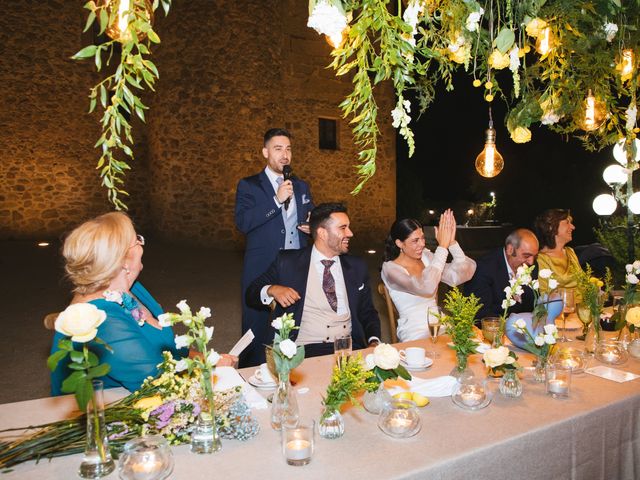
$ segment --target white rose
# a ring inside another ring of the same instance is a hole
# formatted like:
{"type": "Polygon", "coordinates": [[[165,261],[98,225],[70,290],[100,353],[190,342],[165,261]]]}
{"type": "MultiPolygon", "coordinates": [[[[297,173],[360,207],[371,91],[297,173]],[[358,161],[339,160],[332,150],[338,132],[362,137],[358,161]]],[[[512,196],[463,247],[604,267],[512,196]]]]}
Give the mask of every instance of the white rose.
{"type": "Polygon", "coordinates": [[[549,290],[550,289],[552,290],[557,288],[558,286],[558,281],[552,278],[548,281],[549,290]]]}
{"type": "Polygon", "coordinates": [[[373,354],[369,354],[365,357],[365,361],[366,369],[369,370],[373,369],[376,365],[375,364],[375,358],[373,354]]]}
{"type": "Polygon", "coordinates": [[[547,279],[551,277],[552,273],[553,273],[551,269],[550,269],[544,268],[546,269],[541,269],[538,274],[539,278],[547,279]]]}
{"type": "Polygon", "coordinates": [[[180,349],[189,346],[192,341],[191,337],[188,335],[177,335],[176,334],[175,339],[176,348],[180,349]]]}
{"type": "Polygon", "coordinates": [[[167,313],[164,313],[160,315],[159,314],[158,319],[159,325],[164,328],[164,327],[168,327],[172,325],[171,318],[171,314],[167,313]]]}
{"type": "Polygon", "coordinates": [[[176,372],[180,372],[186,370],[188,367],[188,362],[184,359],[182,359],[177,362],[176,363],[175,370],[176,372]]]}
{"type": "Polygon", "coordinates": [[[553,324],[547,324],[543,326],[545,334],[550,335],[556,334],[558,330],[557,331],[557,327],[553,324]]]}
{"type": "Polygon", "coordinates": [[[217,364],[221,357],[215,350],[211,350],[208,355],[207,357],[207,361],[209,365],[214,366],[217,364]]]}
{"type": "Polygon", "coordinates": [[[546,344],[552,345],[556,343],[556,340],[554,336],[552,335],[544,335],[544,340],[546,344]]]}
{"type": "Polygon", "coordinates": [[[182,314],[189,313],[190,313],[190,308],[187,303],[186,300],[181,300],[176,306],[182,314]]]}
{"type": "Polygon", "coordinates": [[[400,360],[400,356],[398,350],[392,346],[388,344],[381,343],[373,351],[375,363],[379,368],[386,370],[391,370],[397,368],[399,364],[400,360]]]}
{"type": "Polygon", "coordinates": [[[281,351],[287,358],[291,359],[296,354],[297,348],[296,344],[290,339],[286,339],[281,342],[280,342],[279,346],[281,351]]]}
{"type": "Polygon", "coordinates": [[[502,346],[498,347],[487,350],[483,355],[483,359],[485,364],[490,368],[494,368],[502,365],[508,363],[513,363],[511,362],[507,362],[507,357],[509,357],[509,348],[502,346]]]}
{"type": "MultiPolygon", "coordinates": [[[[625,267],[626,272],[628,273],[632,273],[633,269],[633,265],[631,264],[626,264],[625,267]]],[[[106,291],[105,294],[106,296],[106,291]]]]}
{"type": "Polygon", "coordinates": [[[205,331],[206,339],[207,342],[211,340],[212,336],[213,336],[214,328],[213,326],[209,327],[204,327],[205,331]]]}
{"type": "Polygon", "coordinates": [[[637,276],[634,274],[628,274],[626,277],[626,281],[631,284],[638,284],[639,280],[637,276]]]}
{"type": "Polygon", "coordinates": [[[515,326],[518,330],[523,331],[525,330],[526,326],[526,322],[522,318],[518,318],[514,323],[515,326]]]}
{"type": "Polygon", "coordinates": [[[534,341],[535,345],[539,346],[543,346],[545,343],[544,337],[543,335],[539,335],[535,337],[534,341]]]}
{"type": "Polygon", "coordinates": [[[211,317],[211,309],[207,307],[201,307],[199,311],[198,310],[198,315],[199,315],[205,319],[211,317]]]}
{"type": "Polygon", "coordinates": [[[68,306],[64,311],[59,314],[55,322],[55,330],[64,335],[71,337],[71,341],[85,343],[90,341],[96,337],[98,326],[106,320],[106,313],[92,304],[86,303],[77,303],[68,306]]]}

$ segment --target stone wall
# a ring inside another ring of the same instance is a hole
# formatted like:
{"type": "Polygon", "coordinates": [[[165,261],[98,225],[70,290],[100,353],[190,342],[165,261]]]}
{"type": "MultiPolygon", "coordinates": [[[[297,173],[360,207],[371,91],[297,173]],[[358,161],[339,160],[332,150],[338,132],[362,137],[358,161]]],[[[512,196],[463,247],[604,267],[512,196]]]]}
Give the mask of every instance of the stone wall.
{"type": "MultiPolygon", "coordinates": [[[[358,181],[353,166],[357,158],[348,123],[339,119],[339,151],[318,149],[318,117],[340,118],[337,106],[351,87],[349,78],[337,79],[326,67],[330,60],[328,43],[306,26],[307,2],[298,0],[186,1],[176,0],[168,17],[158,12],[155,25],[163,43],[155,48],[153,58],[161,74],[155,93],[144,95],[148,107],[147,124],[135,123],[136,159],[127,178],[130,212],[141,230],[170,240],[229,248],[242,248],[242,235],[234,229],[233,214],[236,181],[265,167],[260,151],[263,132],[273,126],[285,126],[293,132],[293,165],[295,173],[309,182],[316,202],[338,200],[348,202],[357,239],[380,243],[395,213],[395,136],[387,115],[379,115],[383,121],[377,174],[356,198],[348,194],[358,181]]],[[[98,114],[87,115],[88,89],[100,79],[89,61],[81,64],[68,58],[90,41],[81,32],[85,20],[81,2],[13,0],[0,5],[0,83],[2,87],[0,106],[0,239],[55,237],[84,219],[111,209],[93,166],[99,156],[92,146],[99,135],[98,114]]],[[[393,109],[393,94],[389,88],[379,102],[382,112],[393,109]]]]}

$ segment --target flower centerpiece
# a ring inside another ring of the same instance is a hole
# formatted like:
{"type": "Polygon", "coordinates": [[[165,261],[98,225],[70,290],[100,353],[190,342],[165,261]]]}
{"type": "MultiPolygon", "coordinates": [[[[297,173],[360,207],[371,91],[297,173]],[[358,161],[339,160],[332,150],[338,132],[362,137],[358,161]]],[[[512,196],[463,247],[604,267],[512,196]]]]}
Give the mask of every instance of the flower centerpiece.
{"type": "Polygon", "coordinates": [[[366,410],[374,414],[379,414],[385,403],[392,399],[384,387],[385,380],[397,379],[399,377],[405,380],[409,380],[412,378],[409,372],[400,363],[400,355],[397,349],[390,344],[380,343],[375,348],[373,352],[365,357],[366,368],[374,374],[368,379],[371,384],[364,396],[363,402],[366,410]]]}
{"type": "Polygon", "coordinates": [[[273,344],[270,348],[278,376],[278,386],[273,398],[272,404],[271,423],[274,430],[281,430],[283,424],[297,424],[299,415],[297,401],[289,379],[291,370],[299,365],[304,359],[305,351],[303,346],[297,346],[290,338],[291,331],[300,327],[295,326],[293,314],[286,314],[273,320],[272,325],[277,331],[275,335],[273,344]]]}
{"type": "Polygon", "coordinates": [[[607,267],[606,271],[604,281],[594,276],[591,267],[587,264],[584,270],[580,269],[574,269],[573,274],[577,284],[577,289],[582,299],[581,304],[577,306],[578,315],[582,322],[585,323],[585,348],[588,352],[594,353],[596,344],[600,341],[601,333],[601,329],[600,320],[604,303],[610,292],[612,287],[612,277],[611,272],[607,267]],[[589,319],[585,322],[585,315],[589,315],[589,319]]]}
{"type": "Polygon", "coordinates": [[[520,368],[516,361],[518,356],[505,346],[499,346],[490,349],[483,354],[483,361],[488,368],[494,375],[499,372],[503,374],[500,380],[499,390],[504,395],[508,397],[517,397],[522,394],[523,388],[521,383],[516,373],[520,368]]]}
{"type": "Polygon", "coordinates": [[[360,405],[355,395],[364,390],[369,392],[375,390],[378,386],[376,382],[371,381],[374,376],[373,371],[367,369],[360,353],[356,356],[340,356],[333,370],[331,379],[322,402],[323,408],[319,425],[319,432],[322,437],[331,439],[341,437],[344,432],[344,423],[341,417],[340,410],[343,404],[349,402],[354,405],[360,405]]]}
{"type": "Polygon", "coordinates": [[[106,312],[89,303],[78,303],[68,306],[55,320],[55,330],[68,338],[61,339],[58,343],[59,350],[50,355],[46,363],[51,371],[55,371],[61,361],[69,357],[68,368],[73,372],[63,381],[61,389],[66,393],[74,393],[80,411],[86,412],[86,441],[83,460],[80,466],[80,476],[84,478],[97,478],[108,475],[115,467],[109,448],[104,421],[104,406],[102,396],[103,383],[97,379],[110,372],[110,364],[101,363],[97,355],[90,351],[88,343],[92,341],[103,345],[111,352],[110,347],[97,337],[98,327],[106,320],[106,312]],[[81,350],[76,350],[74,343],[82,344],[81,350]]]}
{"type": "Polygon", "coordinates": [[[534,337],[528,329],[525,321],[519,318],[515,323],[516,329],[528,339],[522,347],[523,348],[536,356],[537,360],[534,375],[535,380],[539,382],[544,382],[544,371],[550,354],[556,342],[558,334],[557,326],[551,324],[543,326],[543,331],[537,333],[534,337]]]}
{"type": "MultiPolygon", "coordinates": [[[[158,375],[146,379],[137,391],[105,407],[104,414],[110,449],[115,454],[121,453],[126,442],[142,435],[162,435],[172,446],[191,442],[191,432],[199,417],[202,397],[201,375],[197,368],[190,372],[175,360],[169,352],[163,352],[163,363],[158,365],[158,375]]],[[[87,434],[85,414],[77,417],[37,426],[21,427],[10,431],[30,431],[19,438],[0,442],[0,469],[10,468],[22,462],[75,454],[83,451],[87,434]]],[[[223,438],[246,441],[259,433],[259,425],[242,396],[241,386],[226,390],[212,392],[216,415],[215,420],[218,431],[223,438]]]]}
{"type": "Polygon", "coordinates": [[[467,367],[468,356],[476,352],[477,343],[474,341],[475,335],[473,331],[475,316],[481,305],[478,298],[473,294],[467,297],[462,294],[458,288],[455,287],[447,293],[444,303],[444,308],[448,313],[441,317],[441,323],[445,325],[447,334],[451,337],[456,355],[457,363],[450,375],[460,379],[465,376],[473,376],[473,374],[467,367]]]}
{"type": "Polygon", "coordinates": [[[215,406],[213,398],[213,373],[220,356],[213,348],[209,348],[208,344],[213,335],[214,327],[205,325],[206,320],[211,317],[211,309],[202,306],[194,316],[186,300],[182,300],[176,305],[181,313],[164,313],[158,317],[160,325],[164,327],[181,324],[187,328],[187,333],[182,335],[176,335],[175,342],[177,348],[191,347],[199,353],[191,358],[185,358],[179,361],[177,366],[178,370],[199,371],[201,375],[201,385],[203,392],[203,403],[199,417],[199,422],[192,436],[192,451],[199,453],[210,453],[220,450],[221,444],[215,420],[215,406]]]}

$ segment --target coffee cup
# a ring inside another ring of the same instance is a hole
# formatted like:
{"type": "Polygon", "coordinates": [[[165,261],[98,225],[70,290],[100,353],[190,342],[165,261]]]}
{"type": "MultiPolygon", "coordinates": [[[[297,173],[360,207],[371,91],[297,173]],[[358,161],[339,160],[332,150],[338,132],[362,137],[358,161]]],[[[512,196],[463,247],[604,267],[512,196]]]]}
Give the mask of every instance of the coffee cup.
{"type": "Polygon", "coordinates": [[[261,382],[267,384],[275,383],[275,380],[270,371],[267,363],[263,363],[254,373],[255,378],[261,382]]]}
{"type": "Polygon", "coordinates": [[[416,347],[410,347],[399,351],[401,359],[410,367],[420,367],[424,365],[426,360],[425,357],[426,353],[424,348],[416,347]]]}

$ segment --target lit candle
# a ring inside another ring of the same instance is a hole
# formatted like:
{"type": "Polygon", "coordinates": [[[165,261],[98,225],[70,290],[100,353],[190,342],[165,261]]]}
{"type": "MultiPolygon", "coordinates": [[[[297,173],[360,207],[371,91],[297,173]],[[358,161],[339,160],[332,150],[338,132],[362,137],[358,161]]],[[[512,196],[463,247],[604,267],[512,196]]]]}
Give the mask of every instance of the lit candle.
{"type": "Polygon", "coordinates": [[[311,442],[306,440],[300,439],[296,439],[290,441],[286,443],[285,455],[287,460],[305,460],[311,458],[311,442]]]}
{"type": "Polygon", "coordinates": [[[602,356],[604,360],[605,361],[609,363],[613,363],[617,361],[618,360],[618,356],[615,352],[611,351],[606,351],[602,356]]]}
{"type": "Polygon", "coordinates": [[[571,358],[567,358],[562,360],[562,365],[573,370],[574,369],[578,366],[578,362],[575,360],[571,358]]]}
{"type": "Polygon", "coordinates": [[[548,392],[557,395],[567,395],[569,390],[568,384],[565,380],[557,379],[552,379],[548,381],[548,392]]]}
{"type": "Polygon", "coordinates": [[[154,459],[149,459],[147,460],[143,459],[142,461],[132,464],[131,468],[134,473],[144,474],[155,473],[159,472],[162,468],[162,462],[154,459]]]}
{"type": "Polygon", "coordinates": [[[460,397],[463,404],[469,407],[475,407],[483,403],[485,399],[486,395],[483,388],[472,386],[466,389],[460,393],[460,397]]]}

